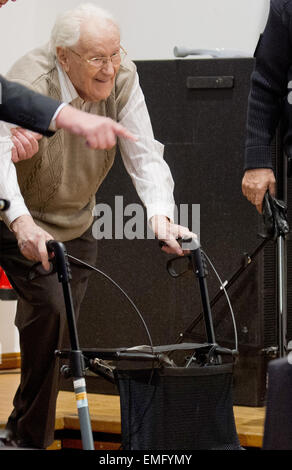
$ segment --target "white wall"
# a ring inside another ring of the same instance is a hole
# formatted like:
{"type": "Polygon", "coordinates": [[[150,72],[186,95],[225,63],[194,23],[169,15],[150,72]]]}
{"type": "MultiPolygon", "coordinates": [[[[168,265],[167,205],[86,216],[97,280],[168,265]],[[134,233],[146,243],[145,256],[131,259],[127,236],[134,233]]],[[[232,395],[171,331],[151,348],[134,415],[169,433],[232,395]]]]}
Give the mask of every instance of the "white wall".
{"type": "MultiPolygon", "coordinates": [[[[132,59],[173,59],[173,46],[180,45],[197,48],[221,48],[241,50],[252,55],[256,45],[259,34],[262,30],[266,20],[270,0],[119,0],[92,0],[92,2],[107,9],[113,13],[119,22],[122,30],[122,42],[132,59]]],[[[16,3],[11,2],[0,9],[1,72],[5,73],[17,58],[30,49],[47,42],[56,15],[62,11],[85,2],[81,0],[17,0],[16,3]]]]}
{"type": "Polygon", "coordinates": [[[19,338],[18,331],[14,325],[14,321],[15,317],[17,302],[15,301],[4,301],[0,300],[0,364],[2,363],[1,355],[9,353],[19,352],[19,338]]]}
{"type": "MultiPolygon", "coordinates": [[[[122,43],[132,59],[173,59],[173,46],[182,45],[193,48],[202,48],[206,49],[221,48],[240,50],[252,55],[254,51],[259,35],[263,28],[266,21],[269,4],[269,0],[114,0],[91,0],[112,12],[119,22],[122,32],[122,43]]],[[[50,31],[54,22],[56,15],[62,11],[84,2],[77,0],[17,0],[16,4],[11,2],[0,9],[0,29],[1,61],[0,72],[5,74],[16,59],[23,55],[27,51],[48,41],[50,31]]],[[[3,352],[16,352],[17,337],[13,325],[15,302],[0,302],[0,341],[3,345],[3,352]]]]}

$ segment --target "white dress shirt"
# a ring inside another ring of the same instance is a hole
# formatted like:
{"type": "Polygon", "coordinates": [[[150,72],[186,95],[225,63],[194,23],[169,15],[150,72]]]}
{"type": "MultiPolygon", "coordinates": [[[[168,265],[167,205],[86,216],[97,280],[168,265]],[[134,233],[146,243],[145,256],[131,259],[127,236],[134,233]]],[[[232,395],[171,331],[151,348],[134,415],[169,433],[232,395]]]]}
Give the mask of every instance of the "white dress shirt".
{"type": "MultiPolygon", "coordinates": [[[[174,185],[170,170],[163,158],[164,146],[155,140],[143,93],[139,84],[137,73],[135,83],[127,103],[118,117],[117,121],[135,135],[139,140],[133,142],[123,138],[119,138],[119,147],[125,167],[131,178],[139,196],[146,207],[148,222],[153,215],[164,215],[173,221],[174,207],[173,191],[174,185]]],[[[11,158],[11,150],[13,145],[10,137],[9,126],[1,121],[0,126],[0,198],[7,199],[11,202],[10,208],[1,214],[8,227],[19,215],[30,214],[21,195],[17,181],[15,168],[11,158]]],[[[56,62],[59,78],[63,103],[70,103],[75,99],[78,95],[71,81],[60,65],[56,62]]],[[[50,128],[54,129],[54,121],[63,104],[54,115],[52,124],[50,128]]],[[[86,101],[82,110],[86,111],[86,101]]]]}
{"type": "Polygon", "coordinates": [[[18,217],[29,213],[21,194],[17,180],[16,170],[11,158],[11,152],[13,145],[10,135],[9,126],[5,123],[0,122],[0,198],[10,200],[10,208],[4,212],[0,212],[2,218],[8,226],[18,217]]]}

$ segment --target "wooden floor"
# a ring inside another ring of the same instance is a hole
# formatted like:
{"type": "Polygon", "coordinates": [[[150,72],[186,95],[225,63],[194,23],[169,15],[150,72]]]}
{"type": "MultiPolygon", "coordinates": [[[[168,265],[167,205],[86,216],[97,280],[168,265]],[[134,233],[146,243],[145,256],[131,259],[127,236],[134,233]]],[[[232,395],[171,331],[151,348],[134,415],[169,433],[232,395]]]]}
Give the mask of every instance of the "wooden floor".
{"type": "MultiPolygon", "coordinates": [[[[106,440],[96,442],[96,448],[107,450],[120,448],[121,419],[120,421],[120,405],[119,396],[95,394],[88,394],[88,399],[93,433],[99,433],[103,436],[107,436],[106,440]],[[108,438],[112,435],[112,439],[108,438]]],[[[243,407],[235,406],[234,410],[237,432],[242,446],[252,448],[261,448],[262,444],[264,424],[265,412],[264,408],[243,407]]],[[[70,392],[61,391],[58,396],[56,419],[56,435],[66,431],[80,430],[75,397],[74,393],[70,392]]],[[[12,403],[13,397],[19,383],[19,375],[18,371],[2,371],[0,374],[0,427],[4,427],[8,417],[12,409],[12,403]]],[[[71,441],[71,447],[78,446],[74,444],[72,439],[67,438],[64,433],[65,438],[61,440],[56,439],[56,441],[51,448],[56,449],[66,446],[68,449],[71,441]]]]}

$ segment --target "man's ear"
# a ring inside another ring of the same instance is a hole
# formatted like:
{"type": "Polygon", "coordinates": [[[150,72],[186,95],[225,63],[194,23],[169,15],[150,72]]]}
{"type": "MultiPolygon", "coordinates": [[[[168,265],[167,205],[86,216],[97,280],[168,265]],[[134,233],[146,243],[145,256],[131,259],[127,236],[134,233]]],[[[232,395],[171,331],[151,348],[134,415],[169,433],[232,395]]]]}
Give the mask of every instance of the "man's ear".
{"type": "Polygon", "coordinates": [[[59,62],[65,71],[68,72],[69,68],[68,53],[67,49],[66,49],[62,47],[57,47],[56,50],[56,54],[59,62]]]}

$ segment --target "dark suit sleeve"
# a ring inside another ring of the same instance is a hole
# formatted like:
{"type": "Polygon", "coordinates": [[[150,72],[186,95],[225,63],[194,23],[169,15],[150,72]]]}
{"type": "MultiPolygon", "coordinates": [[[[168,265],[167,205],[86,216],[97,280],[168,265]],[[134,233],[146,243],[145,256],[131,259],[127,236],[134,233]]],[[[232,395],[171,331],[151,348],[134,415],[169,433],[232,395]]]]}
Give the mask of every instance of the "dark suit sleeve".
{"type": "Polygon", "coordinates": [[[273,153],[271,143],[280,120],[282,116],[284,99],[286,101],[287,91],[287,79],[289,70],[292,65],[290,26],[292,17],[290,12],[286,9],[288,2],[290,6],[292,3],[284,0],[271,0],[270,5],[270,11],[265,29],[261,37],[255,53],[256,61],[255,68],[251,76],[251,86],[248,103],[247,128],[247,133],[245,149],[245,170],[255,168],[273,168],[272,157],[273,153]]]}
{"type": "Polygon", "coordinates": [[[0,76],[0,120],[12,123],[42,134],[46,136],[50,136],[54,133],[48,130],[48,129],[55,112],[61,103],[50,98],[37,93],[19,84],[6,80],[4,77],[0,76]]]}

